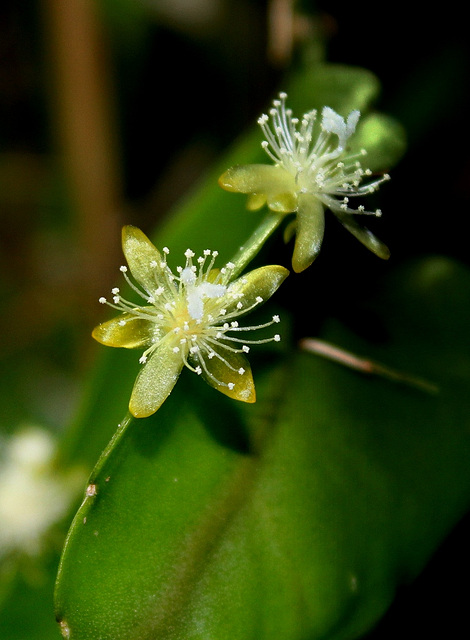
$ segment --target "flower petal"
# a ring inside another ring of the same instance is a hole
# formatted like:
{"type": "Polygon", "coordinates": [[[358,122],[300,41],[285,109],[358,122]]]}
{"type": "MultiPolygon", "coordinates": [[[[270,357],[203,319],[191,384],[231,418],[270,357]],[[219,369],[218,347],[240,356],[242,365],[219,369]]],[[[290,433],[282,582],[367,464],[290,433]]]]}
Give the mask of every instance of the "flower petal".
{"type": "Polygon", "coordinates": [[[212,359],[204,358],[205,368],[202,367],[201,377],[210,385],[222,393],[233,399],[253,404],[256,400],[255,388],[250,365],[244,354],[238,353],[224,352],[219,354],[230,364],[229,368],[222,360],[215,356],[212,359]],[[233,385],[233,388],[224,385],[233,385]],[[226,384],[220,384],[221,381],[226,384]]]}
{"type": "Polygon", "coordinates": [[[352,214],[341,212],[343,211],[334,210],[333,212],[342,224],[364,245],[377,256],[385,260],[390,257],[390,249],[381,241],[367,228],[359,224],[355,219],[352,214]]]}
{"type": "Polygon", "coordinates": [[[135,316],[129,313],[123,313],[115,318],[96,326],[92,333],[92,337],[102,344],[113,347],[136,348],[150,346],[155,330],[155,324],[149,320],[135,316]]]}
{"type": "Polygon", "coordinates": [[[129,409],[134,417],[141,418],[150,416],[162,405],[172,390],[183,367],[183,361],[181,355],[173,352],[172,346],[163,342],[149,358],[148,362],[144,364],[136,379],[129,404],[129,409]]]}
{"type": "Polygon", "coordinates": [[[293,192],[288,192],[282,193],[275,192],[267,194],[267,204],[269,208],[273,211],[280,213],[287,213],[295,211],[297,208],[297,194],[293,192]]]}
{"type": "MultiPolygon", "coordinates": [[[[227,297],[231,300],[227,305],[226,309],[228,313],[235,310],[240,301],[244,308],[248,309],[257,303],[257,298],[262,298],[264,302],[271,297],[289,274],[287,269],[278,265],[270,265],[253,270],[237,279],[228,286],[227,297]]],[[[239,309],[239,313],[243,316],[243,309],[239,309]]]]}
{"type": "Polygon", "coordinates": [[[161,267],[162,257],[160,253],[143,232],[139,229],[131,225],[126,225],[122,231],[122,243],[123,251],[132,274],[137,282],[144,288],[147,293],[152,294],[160,286],[167,288],[168,286],[164,271],[161,267]]]}
{"type": "Polygon", "coordinates": [[[318,198],[311,194],[301,194],[298,199],[298,207],[296,219],[296,237],[292,261],[292,265],[295,272],[299,273],[311,265],[317,256],[320,250],[324,234],[324,208],[322,203],[318,198]]]}
{"type": "Polygon", "coordinates": [[[263,207],[266,203],[266,194],[253,193],[255,194],[250,194],[247,201],[246,208],[251,211],[255,211],[263,207]]]}
{"type": "Polygon", "coordinates": [[[295,178],[282,167],[262,164],[234,166],[227,170],[219,179],[220,186],[228,191],[255,195],[257,197],[249,200],[249,209],[259,208],[263,196],[265,196],[271,209],[281,213],[286,213],[294,211],[296,207],[296,187],[295,178]]]}

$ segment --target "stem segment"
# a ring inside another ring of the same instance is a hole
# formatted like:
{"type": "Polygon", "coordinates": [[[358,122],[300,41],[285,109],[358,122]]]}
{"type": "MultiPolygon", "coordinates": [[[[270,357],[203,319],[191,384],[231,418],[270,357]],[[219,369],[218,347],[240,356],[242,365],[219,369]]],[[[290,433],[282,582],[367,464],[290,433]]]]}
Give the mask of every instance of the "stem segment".
{"type": "Polygon", "coordinates": [[[247,265],[256,255],[270,236],[278,227],[286,214],[281,214],[270,211],[266,215],[245,244],[241,247],[231,260],[236,265],[232,272],[234,277],[238,277],[247,265]]]}

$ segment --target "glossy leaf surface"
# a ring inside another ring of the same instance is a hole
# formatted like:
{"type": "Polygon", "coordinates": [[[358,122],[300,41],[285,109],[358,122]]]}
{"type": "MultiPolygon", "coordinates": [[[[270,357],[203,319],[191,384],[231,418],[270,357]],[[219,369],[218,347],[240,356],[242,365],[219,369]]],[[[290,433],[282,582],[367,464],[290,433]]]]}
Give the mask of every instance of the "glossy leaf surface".
{"type": "MultiPolygon", "coordinates": [[[[413,575],[442,537],[442,530],[432,534],[427,548],[422,544],[429,508],[413,497],[411,532],[401,542],[397,511],[403,487],[391,452],[399,450],[402,432],[410,391],[382,380],[370,380],[289,346],[288,306],[283,317],[284,350],[257,359],[254,371],[258,403],[242,407],[202,383],[200,379],[185,370],[164,406],[152,417],[124,423],[110,441],[90,480],[92,486],[70,530],[57,585],[56,604],[64,635],[81,640],[180,638],[283,638],[288,639],[343,638],[365,629],[381,615],[393,596],[398,575],[413,575]],[[383,419],[384,398],[400,414],[383,419]],[[390,438],[395,448],[382,450],[381,443],[390,438]],[[405,557],[410,544],[415,550],[405,557]]],[[[220,250],[222,260],[230,259],[259,221],[259,214],[243,211],[245,198],[223,192],[216,180],[231,165],[264,161],[258,128],[237,144],[205,183],[178,208],[159,232],[160,241],[171,248],[172,256],[182,255],[189,242],[196,253],[208,247],[220,250]]],[[[89,396],[68,442],[68,455],[90,460],[108,440],[125,413],[137,366],[136,353],[110,350],[102,356],[89,396]]],[[[344,115],[356,108],[367,110],[379,90],[376,78],[365,70],[327,65],[294,80],[286,89],[295,109],[302,111],[327,104],[344,115]]],[[[431,415],[437,456],[443,434],[434,412],[436,399],[413,390],[409,421],[415,421],[425,406],[431,415]]],[[[445,531],[454,523],[467,499],[468,479],[461,483],[458,505],[448,500],[455,478],[441,489],[442,478],[435,483],[447,500],[442,516],[445,531]]],[[[342,326],[332,332],[348,348],[355,349],[355,338],[342,326]]],[[[380,356],[395,358],[396,340],[380,356]]],[[[411,355],[403,365],[420,368],[423,364],[411,355]]],[[[400,336],[408,358],[411,336],[400,336]]],[[[361,343],[357,346],[374,355],[372,345],[361,343]]],[[[400,318],[391,327],[391,334],[399,330],[400,318]]]]}
{"type": "Polygon", "coordinates": [[[322,336],[344,347],[439,384],[439,393],[433,394],[379,377],[373,378],[306,353],[295,352],[276,358],[276,366],[264,367],[256,406],[240,410],[218,395],[197,394],[189,375],[155,416],[130,423],[101,460],[92,477],[98,493],[86,499],[75,520],[65,552],[57,592],[58,613],[77,640],[220,638],[340,639],[354,637],[371,626],[389,605],[398,583],[416,576],[440,540],[463,513],[470,500],[468,399],[466,391],[470,377],[470,353],[464,347],[470,315],[468,296],[470,276],[464,268],[442,259],[430,259],[411,266],[388,283],[380,299],[372,304],[386,330],[387,340],[378,347],[359,338],[338,323],[331,323],[322,336]]]}

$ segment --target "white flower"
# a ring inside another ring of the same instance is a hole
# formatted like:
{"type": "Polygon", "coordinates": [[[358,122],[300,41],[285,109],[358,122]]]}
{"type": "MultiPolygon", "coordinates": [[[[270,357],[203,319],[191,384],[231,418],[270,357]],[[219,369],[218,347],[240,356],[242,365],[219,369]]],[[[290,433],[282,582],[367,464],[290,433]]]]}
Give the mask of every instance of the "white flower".
{"type": "Polygon", "coordinates": [[[258,121],[265,138],[261,145],[275,166],[259,164],[231,167],[218,181],[227,190],[251,194],[247,208],[258,209],[266,203],[271,210],[281,213],[297,212],[296,218],[289,234],[296,233],[296,241],[293,258],[293,269],[300,272],[311,264],[320,250],[324,232],[324,207],[329,208],[348,229],[352,233],[371,250],[382,258],[389,258],[389,251],[370,231],[357,224],[352,214],[365,214],[380,216],[381,210],[368,211],[362,206],[355,208],[350,207],[350,198],[367,195],[374,192],[384,182],[390,178],[387,174],[363,184],[363,180],[371,177],[371,171],[363,168],[361,160],[366,154],[365,150],[355,154],[348,154],[347,146],[356,129],[360,116],[359,110],[351,111],[346,120],[329,107],[323,107],[320,119],[316,110],[305,113],[300,120],[294,117],[291,110],[286,108],[286,93],[281,93],[269,113],[261,116],[258,121]]]}
{"type": "Polygon", "coordinates": [[[42,538],[49,528],[61,518],[65,516],[78,486],[77,482],[83,480],[80,474],[74,472],[70,477],[59,474],[52,464],[55,451],[55,444],[51,435],[46,431],[38,427],[29,427],[21,430],[2,443],[2,453],[0,464],[0,557],[14,550],[20,550],[29,554],[36,554],[41,550],[42,538]]]}
{"type": "Polygon", "coordinates": [[[143,306],[127,301],[115,287],[111,304],[104,297],[99,300],[121,311],[121,315],[96,327],[92,334],[95,339],[108,346],[145,349],[139,361],[144,365],[136,379],[129,406],[131,413],[136,417],[146,417],[155,412],[168,396],[184,366],[202,377],[209,384],[230,397],[247,402],[255,402],[255,393],[251,370],[245,354],[249,352],[249,345],[279,340],[279,334],[267,339],[249,340],[237,336],[240,331],[247,332],[267,327],[279,321],[278,315],[262,325],[239,326],[238,318],[252,311],[275,292],[289,272],[281,266],[264,266],[233,280],[232,273],[236,265],[228,263],[220,270],[214,268],[217,252],[208,250],[193,263],[194,253],[188,249],[185,253],[185,266],[177,268],[177,275],[173,273],[166,261],[168,249],[163,249],[163,257],[141,230],[127,225],[123,230],[123,250],[137,286],[127,274],[127,267],[120,267],[129,285],[144,301],[143,306]]]}

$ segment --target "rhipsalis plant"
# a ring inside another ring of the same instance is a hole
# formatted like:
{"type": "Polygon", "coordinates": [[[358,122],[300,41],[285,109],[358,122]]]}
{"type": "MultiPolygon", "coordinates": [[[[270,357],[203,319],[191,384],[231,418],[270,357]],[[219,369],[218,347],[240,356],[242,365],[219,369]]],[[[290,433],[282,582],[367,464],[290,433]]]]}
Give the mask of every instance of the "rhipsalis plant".
{"type": "Polygon", "coordinates": [[[389,249],[367,229],[359,225],[354,218],[355,214],[381,216],[381,210],[367,211],[362,204],[355,209],[350,206],[350,199],[372,193],[385,181],[389,180],[389,174],[371,180],[372,172],[362,166],[361,161],[368,153],[364,148],[358,153],[348,153],[348,141],[354,134],[361,113],[357,110],[350,112],[346,120],[326,105],[322,110],[320,119],[315,109],[305,113],[301,119],[294,117],[291,110],[286,108],[287,94],[281,93],[268,114],[263,114],[258,121],[265,138],[261,145],[275,165],[260,164],[232,167],[219,180],[222,187],[230,191],[250,194],[247,207],[253,211],[267,204],[272,211],[284,214],[295,212],[296,218],[288,227],[285,235],[288,240],[295,232],[296,240],[292,261],[293,271],[300,272],[310,266],[319,253],[324,233],[324,207],[329,208],[349,231],[378,256],[385,259],[389,257],[389,249]]]}
{"type": "Polygon", "coordinates": [[[217,252],[206,249],[193,265],[194,253],[189,249],[185,252],[186,262],[184,267],[178,267],[176,276],[165,261],[169,250],[165,247],[162,255],[139,229],[127,225],[123,230],[123,249],[131,272],[140,288],[131,281],[124,265],[121,270],[130,286],[144,300],[144,306],[137,306],[123,298],[118,288],[113,289],[113,303],[101,297],[100,302],[106,303],[122,312],[120,316],[96,327],[93,333],[95,339],[108,346],[146,349],[139,360],[143,367],[137,378],[130,402],[130,411],[134,417],[145,417],[154,413],[168,396],[184,366],[200,376],[209,384],[230,397],[246,402],[255,402],[255,392],[250,366],[246,357],[251,345],[280,339],[279,333],[270,338],[256,340],[240,338],[238,333],[262,329],[279,322],[279,316],[275,315],[269,322],[255,326],[239,325],[238,319],[252,311],[272,295],[289,273],[282,266],[266,266],[234,279],[233,275],[238,265],[230,262],[219,270],[214,268],[217,252]]]}
{"type": "Polygon", "coordinates": [[[350,198],[372,193],[390,177],[386,174],[362,184],[363,179],[371,178],[371,171],[362,167],[359,159],[368,153],[364,149],[358,154],[348,154],[348,141],[354,133],[360,116],[359,110],[351,111],[346,120],[329,107],[324,106],[319,123],[315,110],[307,112],[299,121],[286,106],[286,94],[281,92],[268,115],[263,115],[257,120],[266,139],[261,144],[275,165],[260,164],[232,167],[220,177],[219,183],[226,190],[250,194],[247,208],[257,209],[267,204],[272,213],[264,219],[241,250],[221,269],[214,268],[218,252],[207,249],[198,259],[189,248],[185,253],[186,262],[174,274],[167,263],[168,247],[163,248],[163,256],[139,229],[128,225],[123,230],[123,250],[135,283],[130,279],[126,265],[121,270],[128,284],[144,302],[136,304],[125,299],[118,288],[112,289],[112,303],[103,297],[99,301],[121,311],[121,315],[95,328],[93,338],[108,346],[146,349],[140,358],[142,368],[135,383],[129,406],[132,416],[140,418],[153,414],[168,397],[184,366],[202,377],[207,383],[232,398],[246,402],[255,402],[255,390],[250,366],[246,357],[251,345],[280,340],[280,335],[256,340],[240,337],[240,333],[262,329],[280,321],[278,314],[267,322],[254,326],[239,325],[238,319],[248,314],[273,295],[289,273],[283,266],[265,266],[243,275],[239,275],[288,213],[295,212],[296,216],[285,231],[285,239],[296,236],[292,265],[296,272],[302,271],[312,264],[320,249],[324,231],[324,207],[328,207],[351,232],[372,251],[382,258],[389,258],[389,249],[369,231],[354,220],[356,214],[382,215],[380,210],[368,211],[360,204],[356,210],[350,207],[350,198]]]}
{"type": "MultiPolygon", "coordinates": [[[[56,589],[56,612],[63,637],[72,640],[203,640],[273,640],[335,640],[357,637],[377,620],[392,598],[395,576],[415,572],[417,564],[407,556],[414,540],[422,539],[419,519],[400,511],[404,502],[396,494],[406,485],[401,448],[406,440],[413,474],[422,457],[412,455],[420,434],[409,425],[426,411],[430,422],[439,414],[421,396],[437,397],[437,387],[423,386],[420,369],[415,373],[368,348],[354,371],[314,357],[311,340],[288,344],[297,330],[296,314],[308,309],[302,327],[310,320],[312,289],[290,297],[288,287],[308,280],[310,273],[288,277],[288,268],[263,257],[279,245],[265,245],[278,231],[293,247],[292,270],[305,271],[319,255],[324,233],[326,208],[378,258],[389,258],[388,248],[357,220],[382,215],[365,201],[388,179],[388,169],[402,152],[401,127],[383,115],[366,113],[378,89],[376,79],[367,71],[326,65],[292,86],[290,96],[303,101],[298,117],[287,107],[287,93],[280,93],[267,114],[259,118],[263,143],[250,141],[247,158],[234,154],[214,172],[209,189],[185,205],[180,219],[176,214],[154,245],[138,227],[125,226],[122,233],[124,284],[99,300],[118,314],[94,328],[93,337],[104,345],[137,351],[132,366],[116,372],[125,355],[108,350],[107,376],[100,375],[85,424],[105,422],[108,429],[120,425],[93,470],[64,547],[56,589]],[[418,393],[404,415],[400,384],[418,393]],[[362,378],[364,370],[377,372],[373,394],[362,378]],[[248,195],[248,214],[234,193],[248,195]],[[258,222],[254,211],[266,207],[258,222]],[[261,153],[266,153],[269,161],[260,164],[261,153]],[[379,150],[385,137],[387,152],[379,150]]],[[[430,352],[409,334],[404,349],[414,369],[430,352]]],[[[345,349],[328,350],[338,360],[364,347],[341,329],[345,349]]],[[[419,488],[427,502],[430,483],[422,481],[421,466],[410,485],[419,488]]],[[[318,337],[337,342],[338,333],[327,331],[318,337]]],[[[413,494],[405,505],[417,503],[413,494]]]]}

